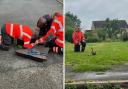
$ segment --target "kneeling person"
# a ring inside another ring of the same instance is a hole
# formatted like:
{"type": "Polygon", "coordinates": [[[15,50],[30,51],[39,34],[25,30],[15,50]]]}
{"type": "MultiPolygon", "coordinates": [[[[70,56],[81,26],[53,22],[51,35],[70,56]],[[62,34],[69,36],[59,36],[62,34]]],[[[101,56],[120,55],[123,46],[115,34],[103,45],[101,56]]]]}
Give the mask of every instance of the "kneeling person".
{"type": "Polygon", "coordinates": [[[72,38],[75,46],[74,47],[74,51],[76,52],[80,52],[80,44],[81,46],[81,52],[84,52],[86,45],[85,37],[83,33],[81,32],[80,27],[77,27],[75,31],[72,35],[72,38]]]}
{"type": "Polygon", "coordinates": [[[50,47],[50,51],[61,54],[63,54],[63,43],[64,45],[63,39],[64,35],[63,37],[63,15],[62,15],[59,13],[55,13],[54,17],[49,30],[47,31],[46,35],[42,36],[39,40],[36,41],[36,44],[41,43],[45,43],[43,44],[47,47],[50,47]],[[46,40],[50,35],[51,33],[53,36],[54,37],[50,40],[46,42],[46,40]]]}
{"type": "Polygon", "coordinates": [[[35,44],[30,44],[31,39],[32,37],[32,33],[33,35],[31,28],[30,27],[25,25],[21,25],[16,23],[12,24],[14,23],[7,23],[3,25],[1,29],[2,41],[1,45],[0,46],[1,49],[7,51],[9,50],[9,47],[12,43],[12,39],[19,39],[24,41],[24,48],[26,48],[31,49],[34,45],[35,44]]]}

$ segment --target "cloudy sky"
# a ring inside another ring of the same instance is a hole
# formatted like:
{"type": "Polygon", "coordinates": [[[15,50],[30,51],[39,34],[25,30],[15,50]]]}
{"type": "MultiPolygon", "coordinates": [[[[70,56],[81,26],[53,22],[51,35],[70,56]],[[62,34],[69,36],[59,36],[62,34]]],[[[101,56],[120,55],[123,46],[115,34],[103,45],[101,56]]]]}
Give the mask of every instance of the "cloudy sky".
{"type": "Polygon", "coordinates": [[[117,18],[121,20],[125,20],[128,21],[128,0],[65,0],[65,12],[70,11],[78,16],[78,17],[82,22],[82,26],[83,30],[86,29],[91,29],[91,27],[92,21],[99,20],[105,20],[108,16],[111,19],[117,19],[117,18]]]}

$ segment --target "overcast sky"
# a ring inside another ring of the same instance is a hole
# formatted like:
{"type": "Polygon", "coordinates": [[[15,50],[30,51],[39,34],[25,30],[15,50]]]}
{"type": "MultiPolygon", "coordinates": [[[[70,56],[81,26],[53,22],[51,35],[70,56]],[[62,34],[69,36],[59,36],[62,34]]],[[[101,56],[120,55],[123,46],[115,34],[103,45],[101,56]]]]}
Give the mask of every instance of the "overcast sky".
{"type": "Polygon", "coordinates": [[[82,28],[85,28],[82,30],[87,29],[91,29],[91,27],[92,21],[97,20],[105,20],[108,16],[111,19],[117,19],[117,18],[121,20],[126,20],[127,22],[128,18],[128,0],[65,0],[65,12],[70,11],[76,15],[78,16],[78,17],[82,22],[82,28]]]}

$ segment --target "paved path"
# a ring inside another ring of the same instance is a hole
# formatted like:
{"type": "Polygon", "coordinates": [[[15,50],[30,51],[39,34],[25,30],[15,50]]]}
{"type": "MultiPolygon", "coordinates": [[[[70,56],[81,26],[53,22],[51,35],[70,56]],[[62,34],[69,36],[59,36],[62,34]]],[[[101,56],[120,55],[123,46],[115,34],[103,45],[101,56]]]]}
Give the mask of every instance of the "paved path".
{"type": "Polygon", "coordinates": [[[66,74],[66,78],[67,82],[69,80],[82,81],[86,81],[89,80],[87,81],[91,80],[95,80],[93,81],[100,80],[128,80],[128,72],[93,72],[87,73],[88,72],[84,73],[70,73],[66,74]]]}
{"type": "MultiPolygon", "coordinates": [[[[0,89],[62,89],[63,81],[62,76],[63,78],[63,69],[62,64],[63,60],[62,56],[51,54],[48,55],[48,60],[44,62],[37,62],[26,58],[20,57],[16,55],[15,54],[15,49],[13,48],[11,48],[10,51],[6,52],[7,51],[0,51],[0,89]]],[[[42,47],[37,47],[39,51],[40,50],[44,50],[44,48],[42,47]]]]}
{"type": "Polygon", "coordinates": [[[90,72],[78,73],[72,72],[72,69],[67,67],[66,70],[66,81],[72,80],[77,81],[87,81],[94,80],[95,81],[100,80],[98,81],[107,80],[128,80],[128,64],[124,64],[124,65],[113,66],[112,69],[105,72],[90,72]]]}
{"type": "MultiPolygon", "coordinates": [[[[41,63],[37,62],[24,58],[17,56],[14,53],[14,48],[11,48],[11,50],[7,52],[3,51],[0,50],[0,89],[62,89],[63,81],[62,76],[63,78],[63,69],[62,67],[63,57],[61,56],[50,54],[49,53],[48,61],[41,63]]],[[[31,26],[31,27],[33,30],[36,25],[36,23],[39,17],[45,14],[49,13],[53,14],[54,12],[58,11],[62,12],[62,5],[57,2],[55,1],[57,0],[0,0],[0,26],[5,23],[9,21],[10,22],[17,22],[21,24],[25,24],[31,26]]],[[[39,49],[43,51],[42,47],[39,47],[39,49]]]]}

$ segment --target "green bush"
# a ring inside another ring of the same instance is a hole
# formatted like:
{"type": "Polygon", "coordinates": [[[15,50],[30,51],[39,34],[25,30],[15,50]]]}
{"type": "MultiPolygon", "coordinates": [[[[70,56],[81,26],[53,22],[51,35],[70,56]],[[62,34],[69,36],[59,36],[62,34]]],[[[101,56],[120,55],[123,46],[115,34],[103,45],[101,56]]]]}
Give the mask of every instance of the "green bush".
{"type": "Polygon", "coordinates": [[[121,37],[122,40],[124,41],[128,41],[128,33],[124,33],[121,37]]]}
{"type": "Polygon", "coordinates": [[[89,36],[87,39],[87,43],[90,43],[101,42],[101,41],[102,40],[97,37],[93,36],[89,36]]]}
{"type": "Polygon", "coordinates": [[[69,29],[65,31],[65,40],[69,42],[72,42],[72,35],[74,31],[74,28],[69,28],[69,29]]]}

